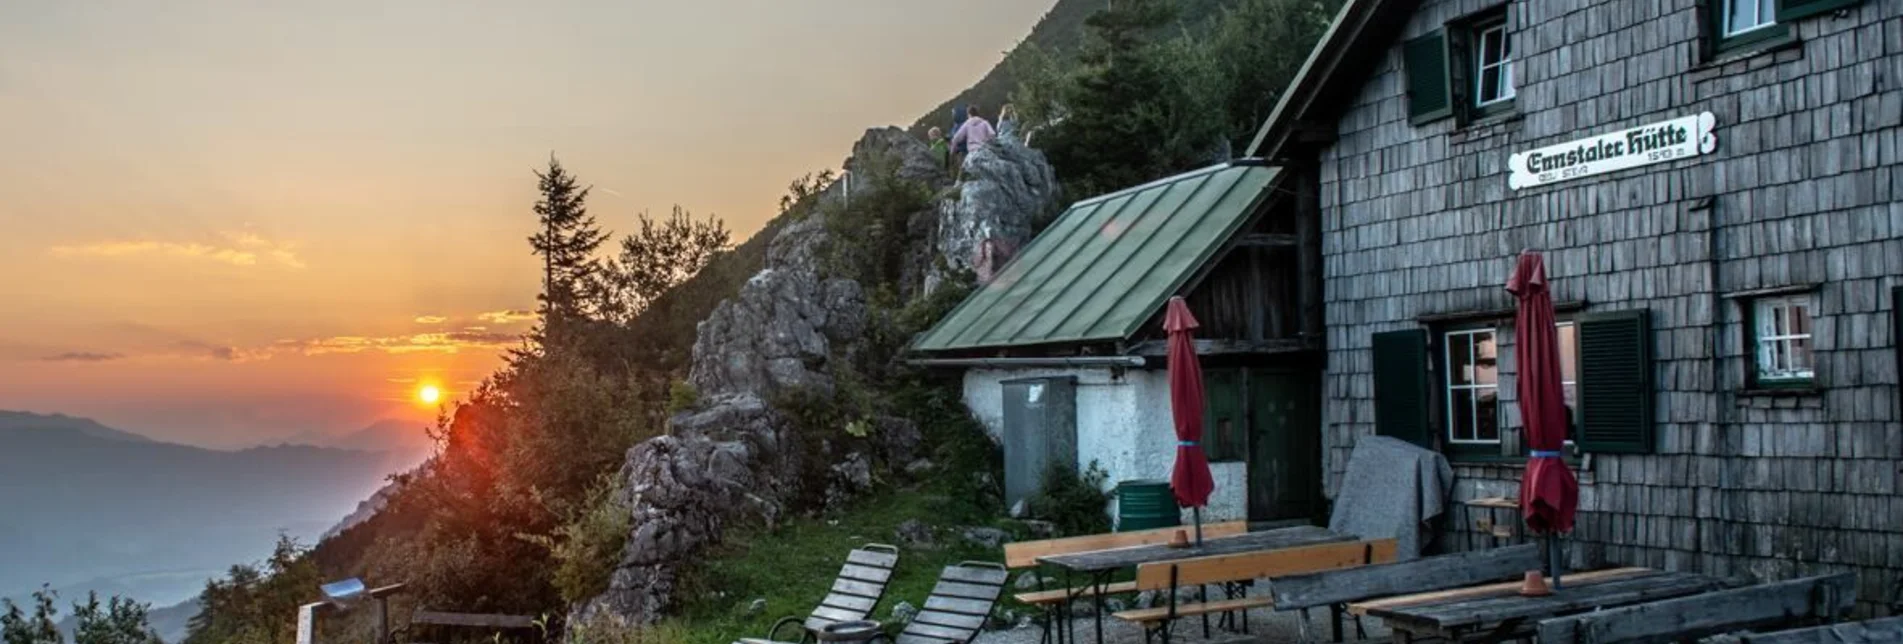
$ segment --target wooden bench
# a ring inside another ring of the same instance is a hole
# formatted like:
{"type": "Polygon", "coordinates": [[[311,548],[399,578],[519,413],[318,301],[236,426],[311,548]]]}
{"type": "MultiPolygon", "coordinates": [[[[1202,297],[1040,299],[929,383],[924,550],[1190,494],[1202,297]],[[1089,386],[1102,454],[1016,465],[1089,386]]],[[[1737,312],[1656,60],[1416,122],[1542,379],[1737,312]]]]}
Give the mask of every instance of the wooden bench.
{"type": "Polygon", "coordinates": [[[1383,597],[1464,587],[1487,582],[1524,576],[1525,571],[1539,569],[1542,563],[1539,545],[1529,544],[1504,548],[1465,552],[1405,561],[1317,572],[1280,578],[1272,585],[1270,594],[1277,611],[1302,611],[1299,627],[1302,642],[1315,642],[1308,626],[1307,610],[1324,606],[1330,609],[1334,641],[1343,641],[1342,620],[1349,603],[1383,597]]]}
{"type": "Polygon", "coordinates": [[[1166,643],[1170,640],[1171,625],[1179,618],[1197,616],[1204,617],[1204,631],[1208,636],[1208,615],[1243,612],[1242,629],[1247,632],[1246,610],[1273,606],[1271,597],[1247,597],[1244,585],[1258,579],[1274,579],[1291,575],[1389,562],[1395,558],[1397,544],[1394,538],[1341,542],[1240,554],[1220,555],[1145,564],[1138,567],[1136,586],[1139,590],[1157,590],[1167,599],[1164,606],[1118,612],[1112,616],[1144,627],[1146,639],[1159,638],[1166,643]],[[1190,586],[1206,589],[1210,584],[1223,586],[1227,598],[1211,601],[1206,591],[1200,603],[1184,604],[1177,602],[1177,589],[1190,586]]]}
{"type": "MultiPolygon", "coordinates": [[[[1169,527],[1117,533],[1100,534],[1004,544],[1005,564],[1008,570],[1026,570],[1038,568],[1039,557],[1149,545],[1168,544],[1179,530],[1187,532],[1194,531],[1193,527],[1169,527]]],[[[1098,588],[1091,586],[1045,589],[1039,576],[1039,590],[1013,595],[1018,602],[1050,612],[1076,598],[1095,599],[1098,595],[1098,588]]],[[[1202,533],[1205,539],[1226,537],[1248,532],[1247,521],[1231,521],[1203,525],[1202,533]]],[[[1104,596],[1137,592],[1136,582],[1129,581],[1106,584],[1101,591],[1104,596]]]]}
{"type": "Polygon", "coordinates": [[[479,629],[499,632],[503,631],[536,629],[535,617],[522,615],[457,613],[419,609],[412,612],[409,623],[403,634],[407,635],[412,634],[424,627],[437,627],[479,629]]]}
{"type": "Polygon", "coordinates": [[[1603,644],[1664,642],[1688,640],[1740,630],[1789,627],[1835,620],[1849,613],[1856,601],[1856,581],[1854,573],[1842,573],[1723,590],[1543,620],[1538,627],[1539,640],[1544,643],[1603,644]]]}

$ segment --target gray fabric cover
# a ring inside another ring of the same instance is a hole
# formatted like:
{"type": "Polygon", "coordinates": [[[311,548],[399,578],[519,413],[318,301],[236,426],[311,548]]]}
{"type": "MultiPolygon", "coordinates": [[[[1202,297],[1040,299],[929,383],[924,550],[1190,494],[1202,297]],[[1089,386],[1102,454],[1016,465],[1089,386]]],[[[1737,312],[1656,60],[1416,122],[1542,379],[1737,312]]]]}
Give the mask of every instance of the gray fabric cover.
{"type": "Polygon", "coordinates": [[[1382,436],[1363,436],[1357,442],[1339,486],[1329,524],[1329,530],[1356,535],[1362,539],[1397,538],[1397,560],[1416,559],[1430,536],[1427,522],[1443,513],[1451,496],[1454,471],[1442,455],[1398,439],[1382,436]]]}

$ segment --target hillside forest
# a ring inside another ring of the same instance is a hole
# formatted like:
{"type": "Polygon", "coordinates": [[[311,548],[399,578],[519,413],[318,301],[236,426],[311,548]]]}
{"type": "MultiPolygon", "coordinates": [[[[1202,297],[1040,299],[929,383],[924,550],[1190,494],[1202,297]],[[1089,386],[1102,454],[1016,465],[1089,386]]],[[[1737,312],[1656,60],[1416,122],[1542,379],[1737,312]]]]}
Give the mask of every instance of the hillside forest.
{"type": "MultiPolygon", "coordinates": [[[[762,268],[770,239],[793,222],[819,217],[835,234],[826,254],[829,269],[864,286],[873,329],[852,359],[830,367],[839,385],[830,396],[787,396],[772,401],[812,443],[864,432],[867,418],[900,417],[915,423],[939,472],[922,482],[892,468],[874,475],[875,485],[848,514],[867,515],[894,502],[899,486],[925,486],[952,505],[931,511],[979,518],[1005,515],[991,478],[998,456],[962,407],[955,378],[903,365],[904,345],[960,300],[970,285],[939,288],[928,296],[904,283],[901,255],[924,233],[904,218],[933,196],[923,187],[880,178],[875,198],[853,199],[849,208],[821,208],[816,196],[834,180],[826,171],[794,180],[775,220],[737,247],[721,219],[676,208],[665,216],[643,216],[614,232],[588,214],[587,171],[550,158],[533,178],[539,199],[523,212],[529,250],[544,261],[539,324],[481,386],[443,412],[431,433],[437,452],[424,465],[392,479],[382,512],[315,545],[284,540],[267,561],[239,564],[205,586],[186,641],[192,644],[292,644],[295,606],[317,599],[317,583],[356,575],[371,583],[407,583],[404,604],[461,612],[539,615],[554,639],[572,607],[605,591],[632,529],[618,473],[631,446],[668,432],[670,416],[697,405],[700,394],[687,382],[698,323],[762,268]]],[[[979,103],[988,117],[1008,100],[1061,181],[1067,201],[1127,187],[1230,158],[1246,145],[1327,24],[1341,0],[1115,0],[1061,0],[985,80],[952,100],[979,103]]],[[[780,552],[812,536],[796,526],[839,521],[818,489],[799,493],[787,521],[728,530],[723,540],[749,547],[715,551],[702,576],[721,575],[726,586],[746,586],[743,551],[780,552]]],[[[648,628],[654,640],[726,641],[742,633],[697,633],[695,623],[727,620],[726,598],[689,588],[669,614],[694,617],[648,628]]],[[[59,639],[34,628],[29,607],[7,626],[5,644],[51,644],[59,639]]],[[[135,619],[146,607],[108,599],[97,620],[110,626],[135,619]]],[[[949,113],[940,107],[917,123],[942,126],[949,113]]],[[[826,543],[828,554],[855,544],[826,543]]]]}

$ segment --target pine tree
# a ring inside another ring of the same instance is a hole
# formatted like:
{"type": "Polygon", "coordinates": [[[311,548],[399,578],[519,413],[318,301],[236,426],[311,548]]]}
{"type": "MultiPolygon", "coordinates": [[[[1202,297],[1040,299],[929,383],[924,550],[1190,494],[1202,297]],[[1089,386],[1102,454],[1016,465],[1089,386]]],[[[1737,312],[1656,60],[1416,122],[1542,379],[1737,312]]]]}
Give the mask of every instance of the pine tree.
{"type": "Polygon", "coordinates": [[[97,594],[89,591],[87,603],[73,605],[75,621],[74,644],[161,644],[160,639],[147,620],[148,606],[120,596],[113,596],[105,606],[100,605],[97,594]]]}
{"type": "Polygon", "coordinates": [[[544,287],[541,299],[541,308],[545,329],[552,330],[572,319],[585,315],[584,304],[588,295],[597,285],[599,266],[594,253],[609,238],[587,211],[585,202],[591,188],[580,187],[575,177],[564,169],[557,159],[551,156],[547,171],[536,171],[541,199],[533,206],[543,230],[529,238],[535,254],[544,257],[544,287]]]}
{"type": "Polygon", "coordinates": [[[33,593],[34,607],[33,614],[29,616],[10,600],[0,599],[0,605],[4,605],[4,611],[0,611],[0,642],[7,644],[63,644],[63,637],[57,627],[55,619],[57,612],[52,603],[58,594],[44,586],[33,593]]]}

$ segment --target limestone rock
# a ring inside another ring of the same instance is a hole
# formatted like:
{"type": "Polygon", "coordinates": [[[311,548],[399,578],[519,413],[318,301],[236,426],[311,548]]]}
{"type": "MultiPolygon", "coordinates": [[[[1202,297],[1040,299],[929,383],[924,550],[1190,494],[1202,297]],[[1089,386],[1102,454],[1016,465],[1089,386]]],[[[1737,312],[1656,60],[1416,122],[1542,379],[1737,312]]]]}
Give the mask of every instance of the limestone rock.
{"type": "Polygon", "coordinates": [[[915,476],[921,475],[930,472],[936,468],[936,464],[928,459],[920,458],[909,463],[905,466],[904,470],[907,474],[915,476]]]}
{"type": "Polygon", "coordinates": [[[1029,591],[1038,590],[1040,579],[1035,570],[1022,573],[1019,575],[1014,583],[1014,588],[1020,591],[1029,591]]]}
{"type": "Polygon", "coordinates": [[[766,610],[768,606],[766,599],[762,598],[758,598],[750,602],[745,612],[746,617],[754,617],[763,614],[766,610]]]}
{"type": "Polygon", "coordinates": [[[908,623],[918,614],[918,609],[908,601],[901,601],[894,605],[891,611],[891,620],[898,623],[908,623]]]}
{"type": "Polygon", "coordinates": [[[988,527],[967,527],[962,530],[960,535],[966,542],[992,549],[1000,548],[1002,544],[1010,540],[1010,534],[1000,529],[988,527]]]}
{"type": "Polygon", "coordinates": [[[936,543],[931,528],[916,519],[908,519],[895,528],[895,536],[901,545],[914,548],[930,548],[936,543]]]}
{"type": "Polygon", "coordinates": [[[855,452],[850,454],[844,460],[829,467],[832,476],[825,493],[825,509],[830,512],[840,510],[848,500],[871,488],[872,483],[871,460],[861,453],[855,452]]]}
{"type": "Polygon", "coordinates": [[[1020,521],[1033,536],[1042,539],[1054,538],[1056,534],[1056,527],[1054,523],[1045,520],[1027,519],[1020,521]]]}
{"type": "Polygon", "coordinates": [[[993,143],[977,147],[966,157],[956,199],[941,201],[934,249],[943,259],[944,269],[935,268],[926,278],[925,292],[929,293],[953,271],[973,271],[982,283],[987,281],[1030,239],[1033,223],[1061,206],[1061,190],[1054,171],[1042,153],[1012,139],[997,139],[993,143]]]}

